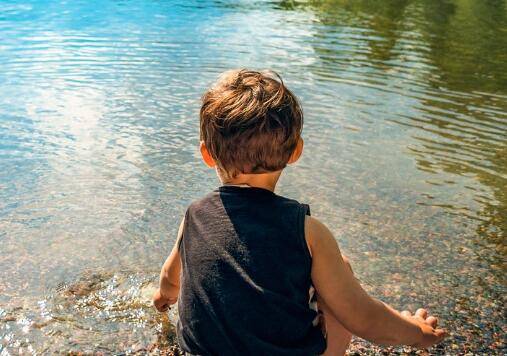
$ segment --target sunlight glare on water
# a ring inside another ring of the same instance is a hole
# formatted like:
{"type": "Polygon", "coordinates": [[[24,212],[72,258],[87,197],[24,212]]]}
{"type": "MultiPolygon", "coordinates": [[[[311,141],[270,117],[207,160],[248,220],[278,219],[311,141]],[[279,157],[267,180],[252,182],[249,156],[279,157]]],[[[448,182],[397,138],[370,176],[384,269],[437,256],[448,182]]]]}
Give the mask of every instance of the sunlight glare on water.
{"type": "MultiPolygon", "coordinates": [[[[434,352],[505,354],[505,267],[507,223],[507,11],[506,1],[437,0],[329,1],[33,1],[10,0],[0,5],[0,352],[50,353],[55,351],[116,352],[171,350],[172,326],[165,316],[156,315],[149,302],[162,263],[173,244],[178,223],[189,203],[218,185],[217,177],[200,162],[197,150],[199,98],[222,70],[241,67],[275,69],[301,99],[305,112],[305,151],[300,162],[285,172],[277,192],[310,204],[313,213],[330,227],[369,292],[403,310],[427,305],[452,332],[450,338],[434,352]]],[[[355,347],[371,347],[356,339],[355,347]]]]}

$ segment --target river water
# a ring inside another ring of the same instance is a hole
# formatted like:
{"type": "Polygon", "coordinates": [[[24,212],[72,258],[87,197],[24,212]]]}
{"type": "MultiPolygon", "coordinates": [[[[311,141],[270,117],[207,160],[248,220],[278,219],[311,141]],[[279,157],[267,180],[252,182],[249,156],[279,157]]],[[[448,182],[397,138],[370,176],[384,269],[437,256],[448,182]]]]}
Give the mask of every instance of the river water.
{"type": "MultiPolygon", "coordinates": [[[[188,204],[218,185],[217,177],[200,162],[197,150],[199,97],[222,70],[240,67],[276,69],[301,100],[305,111],[305,151],[300,162],[286,170],[276,192],[311,204],[313,214],[329,226],[367,291],[401,309],[429,308],[451,332],[449,339],[431,352],[505,354],[507,195],[507,5],[505,1],[450,0],[334,1],[34,1],[9,0],[0,2],[0,347],[1,355],[63,352],[154,353],[171,350],[173,341],[172,327],[166,316],[157,315],[150,306],[150,298],[162,262],[173,245],[179,220],[188,204]]],[[[357,338],[352,348],[363,353],[381,352],[357,338]]],[[[390,349],[401,354],[410,349],[390,349]]]]}

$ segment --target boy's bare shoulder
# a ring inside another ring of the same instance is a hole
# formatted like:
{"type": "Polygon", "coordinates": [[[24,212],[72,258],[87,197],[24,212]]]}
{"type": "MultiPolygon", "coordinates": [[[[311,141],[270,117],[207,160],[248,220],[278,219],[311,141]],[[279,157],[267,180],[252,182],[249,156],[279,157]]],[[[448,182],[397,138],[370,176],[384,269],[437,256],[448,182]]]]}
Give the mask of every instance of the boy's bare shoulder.
{"type": "Polygon", "coordinates": [[[305,219],[305,233],[309,238],[314,239],[319,238],[319,237],[324,235],[328,235],[332,236],[332,232],[328,229],[326,225],[316,218],[312,216],[307,215],[305,219]]]}
{"type": "Polygon", "coordinates": [[[312,216],[306,216],[305,221],[305,238],[309,248],[312,254],[316,251],[323,249],[332,248],[337,249],[338,247],[337,243],[331,231],[327,227],[326,225],[316,218],[312,216]]]}

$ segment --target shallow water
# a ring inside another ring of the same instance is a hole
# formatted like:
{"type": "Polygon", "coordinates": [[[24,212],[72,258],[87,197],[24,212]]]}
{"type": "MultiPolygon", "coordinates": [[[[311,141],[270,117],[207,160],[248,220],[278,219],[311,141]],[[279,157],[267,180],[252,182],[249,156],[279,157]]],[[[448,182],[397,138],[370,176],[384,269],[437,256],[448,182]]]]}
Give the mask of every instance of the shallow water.
{"type": "MultiPolygon", "coordinates": [[[[161,264],[172,246],[179,221],[188,203],[218,185],[215,175],[199,162],[197,150],[199,96],[221,71],[235,67],[272,68],[280,72],[287,83],[302,100],[305,111],[305,151],[301,161],[284,174],[277,192],[311,204],[313,213],[332,228],[344,252],[350,257],[356,274],[370,292],[401,309],[428,306],[451,332],[451,338],[432,352],[504,354],[506,277],[507,191],[507,8],[505,1],[441,0],[265,2],[261,1],[8,1],[0,4],[0,352],[12,354],[61,351],[154,352],[170,349],[171,323],[150,308],[149,298],[161,264]]],[[[355,349],[370,346],[356,339],[355,349]]]]}

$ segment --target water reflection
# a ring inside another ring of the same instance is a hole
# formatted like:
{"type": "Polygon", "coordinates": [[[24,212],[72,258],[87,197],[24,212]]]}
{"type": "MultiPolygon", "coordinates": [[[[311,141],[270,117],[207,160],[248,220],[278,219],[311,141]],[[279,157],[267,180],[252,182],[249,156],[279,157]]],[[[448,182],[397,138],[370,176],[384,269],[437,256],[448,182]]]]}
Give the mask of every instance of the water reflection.
{"type": "MultiPolygon", "coordinates": [[[[276,6],[286,10],[310,9],[320,18],[314,47],[322,62],[320,67],[312,69],[324,79],[328,79],[327,73],[336,80],[336,73],[347,75],[368,72],[362,80],[380,90],[391,90],[415,98],[418,103],[399,115],[391,115],[389,121],[419,129],[412,132],[416,142],[409,142],[408,151],[413,154],[420,169],[438,175],[441,171],[474,178],[481,182],[480,188],[471,183],[467,189],[479,190],[472,200],[483,207],[478,211],[472,206],[464,209],[465,213],[483,222],[477,232],[482,238],[504,243],[507,221],[506,189],[507,185],[507,37],[499,35],[507,21],[506,5],[504,1],[479,2],[475,1],[415,1],[404,0],[382,2],[360,1],[312,1],[305,3],[282,2],[276,6]],[[349,31],[343,32],[344,26],[350,27],[349,31]]],[[[434,204],[452,209],[463,210],[460,204],[426,202],[422,204],[434,204]]]]}
{"type": "Polygon", "coordinates": [[[171,327],[150,310],[147,298],[159,265],[173,243],[176,226],[187,204],[216,185],[216,176],[201,165],[196,152],[198,97],[219,71],[233,67],[269,67],[279,71],[302,100],[306,113],[305,154],[295,170],[290,168],[281,180],[280,192],[311,203],[313,213],[328,223],[353,261],[359,277],[372,292],[401,308],[424,304],[441,314],[454,334],[439,352],[501,353],[502,315],[505,298],[505,238],[507,231],[507,66],[506,5],[504,1],[429,0],[339,1],[278,2],[222,1],[158,2],[78,1],[70,2],[15,1],[0,4],[0,166],[0,350],[21,347],[34,350],[92,350],[95,343],[108,352],[169,348],[163,334],[171,327]]]}

